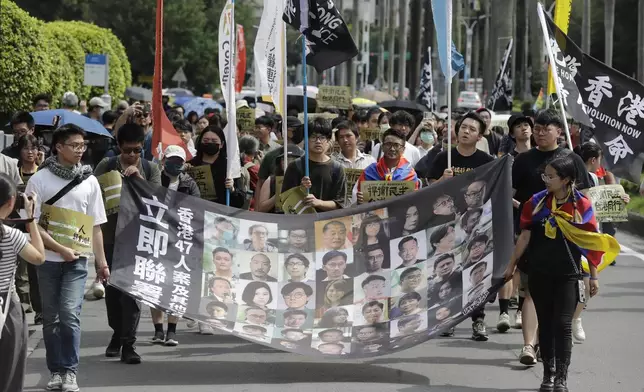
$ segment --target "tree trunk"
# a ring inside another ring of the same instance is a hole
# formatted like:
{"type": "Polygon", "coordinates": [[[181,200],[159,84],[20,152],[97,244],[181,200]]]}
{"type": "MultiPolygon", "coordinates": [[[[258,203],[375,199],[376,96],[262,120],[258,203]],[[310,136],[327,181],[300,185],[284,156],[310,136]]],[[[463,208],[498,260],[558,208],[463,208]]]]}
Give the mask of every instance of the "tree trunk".
{"type": "MultiPolygon", "coordinates": [[[[353,31],[352,33],[354,41],[359,45],[361,41],[360,19],[358,11],[359,4],[359,0],[353,0],[352,19],[353,26],[353,31]]],[[[350,65],[351,73],[350,84],[352,96],[356,96],[357,76],[357,67],[360,56],[360,54],[351,60],[350,65]]]]}
{"type": "Polygon", "coordinates": [[[524,0],[524,26],[523,49],[522,70],[523,68],[523,95],[524,101],[532,100],[533,96],[530,78],[530,71],[532,67],[529,65],[530,33],[530,29],[531,27],[529,22],[530,16],[530,0],[524,0]]]}
{"type": "Polygon", "coordinates": [[[530,18],[529,24],[530,26],[530,41],[531,45],[530,62],[532,73],[532,83],[544,88],[547,88],[546,65],[545,56],[543,51],[544,47],[544,39],[537,11],[537,0],[528,0],[529,4],[530,18]]]}
{"type": "Polygon", "coordinates": [[[591,47],[591,27],[592,23],[591,6],[591,0],[584,0],[584,4],[582,24],[582,51],[590,55],[591,47]]]}
{"type": "Polygon", "coordinates": [[[388,76],[387,80],[388,88],[388,93],[393,96],[394,88],[394,56],[395,46],[397,18],[398,12],[399,0],[390,0],[389,3],[390,8],[389,29],[389,47],[388,51],[389,55],[388,62],[388,76]]]}
{"type": "Polygon", "coordinates": [[[613,40],[614,30],[615,8],[615,0],[604,0],[604,16],[605,38],[605,56],[604,61],[606,65],[612,67],[613,53],[613,40]]]}
{"type": "MultiPolygon", "coordinates": [[[[502,60],[503,53],[510,39],[513,38],[513,29],[512,25],[513,19],[512,15],[515,14],[514,0],[509,5],[507,0],[491,0],[491,11],[490,32],[491,30],[489,53],[490,59],[487,63],[488,71],[486,72],[485,89],[488,95],[492,92],[496,76],[502,60]]],[[[544,42],[542,40],[537,42],[544,42]]]]}
{"type": "Polygon", "coordinates": [[[388,19],[387,12],[387,5],[389,4],[389,0],[380,0],[379,13],[380,26],[379,27],[379,50],[377,72],[377,76],[375,84],[378,89],[382,89],[384,85],[385,77],[385,63],[384,59],[385,47],[386,32],[388,19]]]}
{"type": "Polygon", "coordinates": [[[485,13],[486,17],[484,21],[483,46],[483,72],[482,76],[483,80],[483,86],[482,88],[484,92],[488,90],[488,80],[491,76],[491,70],[492,66],[490,64],[491,58],[490,54],[491,42],[491,0],[485,0],[485,13]]]}
{"type": "Polygon", "coordinates": [[[401,7],[399,33],[399,79],[398,83],[399,85],[398,99],[406,99],[404,94],[406,85],[406,63],[407,43],[409,15],[409,0],[401,0],[401,7]]]}
{"type": "Polygon", "coordinates": [[[410,16],[411,26],[410,36],[409,39],[411,48],[410,49],[411,56],[409,69],[410,71],[409,79],[410,99],[415,100],[420,81],[420,76],[421,62],[427,49],[422,47],[422,33],[423,11],[421,4],[421,0],[411,0],[410,16]]]}
{"type": "Polygon", "coordinates": [[[638,5],[638,40],[637,38],[638,46],[638,51],[637,49],[638,57],[638,63],[637,70],[638,80],[644,84],[644,0],[639,0],[638,5]]]}

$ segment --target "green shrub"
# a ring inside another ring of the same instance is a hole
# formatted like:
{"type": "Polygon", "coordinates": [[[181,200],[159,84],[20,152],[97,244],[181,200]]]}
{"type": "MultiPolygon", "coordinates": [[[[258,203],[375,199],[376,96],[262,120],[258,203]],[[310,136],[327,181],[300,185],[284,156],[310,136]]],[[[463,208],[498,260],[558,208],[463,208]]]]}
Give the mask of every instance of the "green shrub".
{"type": "Polygon", "coordinates": [[[11,1],[5,0],[0,7],[0,112],[9,113],[19,110],[31,110],[31,99],[37,94],[53,91],[52,85],[58,82],[52,76],[51,52],[47,44],[47,38],[43,31],[43,23],[30,16],[11,1]]]}
{"type": "MultiPolygon", "coordinates": [[[[68,91],[72,91],[81,96],[84,73],[85,53],[79,41],[67,32],[65,22],[53,22],[45,24],[45,30],[54,40],[56,44],[66,58],[69,65],[67,72],[68,79],[66,85],[62,85],[59,90],[64,92],[68,91]]],[[[62,95],[53,97],[57,104],[63,96],[62,95]]]]}

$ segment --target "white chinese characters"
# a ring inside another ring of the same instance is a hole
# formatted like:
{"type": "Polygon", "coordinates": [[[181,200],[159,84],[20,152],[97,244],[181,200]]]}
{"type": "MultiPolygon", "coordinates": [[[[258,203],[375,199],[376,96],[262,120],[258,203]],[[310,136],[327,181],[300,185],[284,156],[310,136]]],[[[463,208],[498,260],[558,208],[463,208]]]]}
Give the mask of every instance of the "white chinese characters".
{"type": "Polygon", "coordinates": [[[595,108],[599,108],[604,95],[610,98],[614,97],[611,91],[612,87],[609,76],[598,76],[593,79],[589,79],[588,82],[589,85],[584,89],[590,92],[588,99],[593,105],[595,108]]]}
{"type": "Polygon", "coordinates": [[[617,112],[618,116],[622,116],[623,113],[626,113],[626,122],[633,126],[637,126],[638,124],[636,118],[637,116],[640,119],[644,119],[644,99],[639,94],[635,94],[635,96],[629,91],[625,97],[621,98],[619,103],[617,112]]]}
{"type": "Polygon", "coordinates": [[[623,159],[629,154],[633,155],[634,153],[630,147],[626,142],[623,137],[623,135],[620,135],[612,140],[603,143],[608,147],[609,154],[614,158],[613,164],[617,164],[620,159],[623,159]]]}

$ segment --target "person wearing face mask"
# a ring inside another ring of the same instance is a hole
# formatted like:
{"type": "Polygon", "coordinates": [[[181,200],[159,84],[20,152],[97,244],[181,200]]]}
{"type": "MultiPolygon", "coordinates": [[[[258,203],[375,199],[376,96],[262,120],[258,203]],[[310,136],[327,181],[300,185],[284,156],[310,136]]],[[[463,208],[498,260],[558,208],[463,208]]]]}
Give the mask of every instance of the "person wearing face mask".
{"type": "Polygon", "coordinates": [[[189,163],[191,167],[210,165],[216,195],[213,201],[222,204],[226,204],[226,190],[230,190],[230,206],[240,208],[244,205],[246,195],[242,188],[241,176],[234,179],[227,178],[227,160],[226,141],[224,133],[221,128],[213,126],[208,126],[198,138],[196,143],[197,149],[197,155],[189,163]]]}
{"type": "Polygon", "coordinates": [[[162,163],[161,184],[166,188],[195,197],[200,197],[200,191],[194,179],[182,171],[185,163],[186,157],[185,151],[181,146],[173,145],[167,147],[164,153],[162,163]]]}
{"type": "Polygon", "coordinates": [[[420,133],[417,144],[417,147],[422,157],[424,157],[433,147],[436,139],[436,135],[433,129],[423,128],[420,133]]]}
{"type": "MultiPolygon", "coordinates": [[[[433,147],[427,152],[415,166],[414,168],[419,178],[426,184],[428,183],[427,179],[428,179],[432,165],[437,155],[442,151],[447,149],[447,136],[443,134],[442,143],[434,143],[433,147]]],[[[458,142],[456,133],[453,129],[450,133],[452,147],[456,146],[458,142]]],[[[456,113],[452,118],[453,125],[462,117],[456,113]]]]}

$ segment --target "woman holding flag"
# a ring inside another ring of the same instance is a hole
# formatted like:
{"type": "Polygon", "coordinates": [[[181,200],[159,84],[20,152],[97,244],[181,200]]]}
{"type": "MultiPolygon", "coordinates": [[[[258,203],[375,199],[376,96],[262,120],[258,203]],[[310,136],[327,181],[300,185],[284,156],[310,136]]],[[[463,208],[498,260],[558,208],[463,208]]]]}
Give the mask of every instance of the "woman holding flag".
{"type": "Polygon", "coordinates": [[[539,338],[544,368],[544,376],[539,392],[567,392],[567,376],[572,350],[572,321],[577,303],[585,301],[581,256],[587,258],[590,274],[590,297],[595,296],[599,292],[598,269],[603,257],[605,263],[615,259],[620,250],[618,242],[611,236],[599,233],[591,202],[576,189],[573,179],[576,175],[575,160],[569,155],[552,160],[546,167],[542,177],[547,189],[535,194],[524,205],[520,220],[521,232],[509,265],[505,272],[506,280],[512,279],[518,261],[523,255],[530,268],[529,289],[535,305],[539,327],[539,338]]]}

